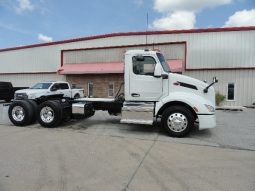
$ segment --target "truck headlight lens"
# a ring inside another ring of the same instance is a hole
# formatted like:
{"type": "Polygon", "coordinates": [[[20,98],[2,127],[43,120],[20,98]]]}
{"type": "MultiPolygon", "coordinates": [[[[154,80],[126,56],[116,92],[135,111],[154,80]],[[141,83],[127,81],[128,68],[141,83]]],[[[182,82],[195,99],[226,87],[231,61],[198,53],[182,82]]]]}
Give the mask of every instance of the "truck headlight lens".
{"type": "Polygon", "coordinates": [[[29,99],[35,99],[36,98],[36,94],[31,94],[27,97],[29,97],[29,99]]]}
{"type": "Polygon", "coordinates": [[[204,104],[208,111],[211,112],[215,112],[215,108],[213,106],[206,104],[204,104]]]}

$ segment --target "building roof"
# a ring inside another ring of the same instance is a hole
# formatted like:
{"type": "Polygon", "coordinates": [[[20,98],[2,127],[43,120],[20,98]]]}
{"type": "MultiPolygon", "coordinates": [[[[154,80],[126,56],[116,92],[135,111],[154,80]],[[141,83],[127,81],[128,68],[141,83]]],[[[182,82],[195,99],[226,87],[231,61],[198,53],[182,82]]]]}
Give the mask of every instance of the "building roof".
{"type": "Polygon", "coordinates": [[[165,34],[173,34],[192,33],[199,33],[216,32],[220,32],[239,31],[244,31],[255,30],[255,26],[249,26],[245,27],[236,27],[216,28],[212,28],[196,29],[176,30],[153,31],[141,32],[124,32],[107,34],[91,36],[64,40],[57,41],[45,43],[40,43],[29,45],[6,48],[0,49],[0,52],[15,50],[31,48],[44,46],[48,46],[61,44],[70,43],[81,41],[91,40],[96,39],[100,39],[113,37],[126,36],[145,35],[165,34]]]}

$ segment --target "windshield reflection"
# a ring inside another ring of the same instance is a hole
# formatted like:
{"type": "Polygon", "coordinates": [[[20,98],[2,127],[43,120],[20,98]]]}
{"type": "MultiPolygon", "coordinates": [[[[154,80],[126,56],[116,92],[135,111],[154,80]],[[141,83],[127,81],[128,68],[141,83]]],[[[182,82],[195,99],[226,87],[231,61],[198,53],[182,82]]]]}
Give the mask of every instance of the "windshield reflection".
{"type": "Polygon", "coordinates": [[[162,66],[164,71],[168,73],[171,72],[169,67],[165,60],[164,56],[160,53],[157,53],[157,56],[162,66]]]}

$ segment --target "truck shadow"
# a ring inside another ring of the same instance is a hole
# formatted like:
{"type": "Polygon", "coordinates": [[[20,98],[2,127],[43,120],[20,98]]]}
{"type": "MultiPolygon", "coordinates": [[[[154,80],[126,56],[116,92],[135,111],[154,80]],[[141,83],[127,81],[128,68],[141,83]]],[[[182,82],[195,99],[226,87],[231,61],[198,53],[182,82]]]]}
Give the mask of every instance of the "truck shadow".
{"type": "MultiPolygon", "coordinates": [[[[170,137],[165,129],[161,127],[160,120],[156,122],[152,125],[130,124],[124,124],[120,123],[120,116],[107,116],[103,115],[99,116],[96,115],[92,117],[85,119],[73,119],[67,122],[63,122],[60,126],[53,128],[47,128],[50,130],[59,130],[64,129],[77,130],[84,133],[92,133],[96,132],[98,134],[111,134],[125,136],[126,133],[136,135],[142,135],[140,136],[147,135],[153,135],[157,134],[164,137],[170,137]]],[[[206,130],[198,131],[198,126],[196,123],[195,127],[187,137],[190,138],[203,139],[208,138],[212,136],[211,130],[206,130]]],[[[45,128],[40,126],[41,125],[37,123],[26,127],[31,128],[45,128]]]]}
{"type": "Polygon", "coordinates": [[[86,132],[97,131],[99,134],[101,130],[104,134],[105,133],[109,132],[114,134],[119,133],[127,133],[141,135],[141,134],[146,135],[158,134],[164,136],[168,137],[168,134],[166,130],[161,127],[160,122],[156,122],[152,125],[134,124],[124,124],[120,123],[120,117],[114,117],[106,119],[102,119],[94,118],[92,116],[92,118],[80,120],[72,120],[68,122],[64,123],[59,127],[58,128],[68,129],[79,130],[86,132]]]}

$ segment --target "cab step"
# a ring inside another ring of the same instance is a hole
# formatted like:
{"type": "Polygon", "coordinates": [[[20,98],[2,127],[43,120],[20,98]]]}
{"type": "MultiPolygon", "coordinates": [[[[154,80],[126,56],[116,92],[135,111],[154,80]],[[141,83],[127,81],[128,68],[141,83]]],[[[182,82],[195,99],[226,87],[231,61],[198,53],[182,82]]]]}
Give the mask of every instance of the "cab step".
{"type": "Polygon", "coordinates": [[[141,124],[152,125],[154,120],[154,102],[124,102],[122,110],[122,117],[120,122],[122,123],[141,124]]]}

